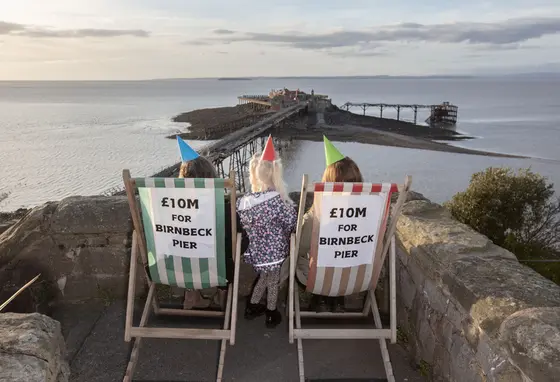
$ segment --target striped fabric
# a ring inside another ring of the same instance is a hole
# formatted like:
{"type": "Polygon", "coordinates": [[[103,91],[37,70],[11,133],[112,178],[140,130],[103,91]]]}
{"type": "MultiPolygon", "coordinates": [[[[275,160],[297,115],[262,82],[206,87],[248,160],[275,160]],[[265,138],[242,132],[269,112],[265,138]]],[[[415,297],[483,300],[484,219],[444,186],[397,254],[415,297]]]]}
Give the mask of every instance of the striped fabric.
{"type": "Polygon", "coordinates": [[[379,258],[376,254],[382,252],[385,232],[387,225],[390,208],[391,194],[398,191],[398,185],[389,183],[378,184],[364,183],[314,183],[314,208],[315,214],[313,224],[311,241],[309,274],[307,282],[307,291],[317,295],[332,296],[343,296],[374,289],[384,259],[379,258]],[[343,197],[352,197],[352,195],[365,195],[378,194],[386,196],[386,200],[382,223],[377,234],[379,238],[375,251],[372,255],[373,260],[371,264],[343,268],[331,267],[318,267],[317,264],[321,203],[323,193],[338,193],[343,197]]]}
{"type": "Polygon", "coordinates": [[[143,223],[147,246],[149,269],[150,276],[155,283],[191,289],[201,289],[219,286],[225,286],[227,283],[225,265],[225,191],[225,179],[150,178],[136,178],[134,180],[139,193],[141,205],[143,223]],[[147,211],[152,206],[150,188],[201,188],[214,189],[216,206],[214,211],[216,218],[216,250],[217,256],[213,258],[188,258],[173,256],[169,256],[164,259],[157,261],[151,217],[154,216],[147,211]]]}

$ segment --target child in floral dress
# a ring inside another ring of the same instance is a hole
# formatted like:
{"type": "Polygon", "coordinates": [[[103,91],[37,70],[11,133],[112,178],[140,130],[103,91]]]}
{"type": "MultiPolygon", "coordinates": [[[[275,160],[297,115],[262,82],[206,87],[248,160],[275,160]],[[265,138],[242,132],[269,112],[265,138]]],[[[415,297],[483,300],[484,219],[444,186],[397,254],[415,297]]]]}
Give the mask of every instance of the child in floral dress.
{"type": "Polygon", "coordinates": [[[283,182],[281,161],[276,156],[271,137],[269,137],[261,158],[254,156],[250,163],[250,180],[252,191],[238,200],[237,208],[241,223],[249,238],[249,246],[244,255],[245,262],[253,266],[259,277],[245,311],[245,318],[250,319],[266,314],[266,326],[270,328],[276,327],[281,321],[281,315],[277,308],[277,302],[280,278],[280,271],[282,264],[289,254],[290,240],[290,234],[295,230],[297,219],[297,213],[293,204],[287,195],[283,182]],[[267,290],[267,302],[266,306],[259,302],[267,290]]]}

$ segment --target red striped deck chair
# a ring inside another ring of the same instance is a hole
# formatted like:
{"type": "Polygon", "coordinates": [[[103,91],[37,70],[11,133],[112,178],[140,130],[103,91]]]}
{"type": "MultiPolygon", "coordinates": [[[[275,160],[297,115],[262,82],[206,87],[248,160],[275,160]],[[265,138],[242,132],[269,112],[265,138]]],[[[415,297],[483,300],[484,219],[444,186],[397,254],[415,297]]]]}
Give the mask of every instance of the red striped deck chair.
{"type": "Polygon", "coordinates": [[[289,343],[297,342],[300,382],[305,381],[302,339],[379,339],[385,371],[389,382],[395,381],[387,347],[386,340],[396,343],[396,293],[395,236],[396,224],[411,185],[411,177],[407,176],[404,185],[385,183],[381,184],[361,183],[314,183],[314,216],[309,261],[309,273],[306,287],[307,291],[317,295],[330,296],[345,296],[362,292],[368,292],[362,312],[341,313],[301,311],[295,272],[299,243],[301,239],[302,219],[307,191],[307,175],[303,176],[299,216],[294,248],[291,252],[289,290],[289,343]],[[317,318],[347,318],[368,317],[372,312],[374,328],[361,329],[323,328],[319,329],[302,327],[301,319],[306,317],[317,318]],[[389,252],[390,328],[383,328],[378,307],[374,293],[387,252],[389,252]],[[396,204],[391,208],[391,196],[394,191],[399,193],[396,204]]]}
{"type": "Polygon", "coordinates": [[[129,170],[123,170],[123,176],[134,227],[131,254],[129,284],[125,328],[125,341],[134,340],[130,358],[123,381],[131,382],[138,357],[142,338],[162,338],[216,340],[222,341],[218,363],[217,382],[222,380],[227,340],[231,345],[235,344],[241,238],[236,233],[236,212],[235,173],[231,173],[228,179],[145,178],[131,178],[129,170]],[[211,311],[161,308],[155,290],[157,284],[193,289],[201,289],[227,285],[225,250],[225,216],[231,213],[232,245],[234,252],[234,278],[228,289],[225,311],[211,311]],[[148,327],[147,322],[152,310],[157,315],[193,316],[198,317],[224,317],[223,327],[215,329],[155,327],[148,327]],[[138,256],[144,266],[148,289],[148,294],[139,325],[133,327],[133,314],[138,256]],[[225,201],[226,189],[231,194],[231,211],[225,211],[225,201]],[[137,190],[140,204],[135,197],[137,190]]]}

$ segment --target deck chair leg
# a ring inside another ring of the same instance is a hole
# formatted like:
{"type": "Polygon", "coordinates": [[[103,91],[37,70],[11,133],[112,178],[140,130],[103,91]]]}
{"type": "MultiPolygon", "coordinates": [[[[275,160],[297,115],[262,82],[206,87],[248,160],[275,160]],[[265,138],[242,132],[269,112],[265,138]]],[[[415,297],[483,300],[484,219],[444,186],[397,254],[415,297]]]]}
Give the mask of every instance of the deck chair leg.
{"type": "MultiPolygon", "coordinates": [[[[226,349],[227,351],[227,340],[223,339],[221,343],[220,353],[218,363],[217,382],[221,382],[222,380],[226,349]]],[[[226,304],[225,319],[223,327],[225,330],[229,329],[231,308],[232,298],[232,285],[230,284],[228,288],[227,302],[226,304]]]]}
{"type": "Polygon", "coordinates": [[[294,235],[291,235],[291,243],[289,263],[289,272],[288,301],[288,306],[287,313],[289,328],[289,343],[293,345],[294,339],[294,300],[296,296],[298,289],[295,285],[295,264],[296,260],[295,251],[295,239],[294,235]]]}
{"type": "Polygon", "coordinates": [[[131,255],[129,273],[129,279],[127,301],[126,311],[125,326],[125,342],[131,342],[130,330],[132,326],[133,322],[133,314],[135,298],[136,276],[136,271],[138,251],[138,247],[137,236],[136,231],[133,231],[132,240],[131,255]]]}
{"type": "MultiPolygon", "coordinates": [[[[301,338],[297,338],[298,361],[299,379],[300,382],[305,382],[304,362],[303,353],[303,346],[301,338]]],[[[301,322],[300,307],[299,294],[297,288],[295,288],[294,303],[295,301],[295,325],[297,329],[301,329],[301,322]]]]}
{"type": "MultiPolygon", "coordinates": [[[[133,339],[133,345],[131,353],[129,362],[122,382],[132,382],[133,378],[134,371],[138,360],[140,347],[143,338],[139,337],[133,339]]],[[[146,326],[150,313],[152,305],[154,299],[155,289],[155,284],[151,282],[150,286],[140,322],[139,327],[143,327],[146,326]]]]}
{"type": "MultiPolygon", "coordinates": [[[[387,382],[395,382],[392,365],[390,359],[390,357],[387,346],[386,339],[379,339],[379,342],[384,366],[387,377],[387,382]]],[[[382,329],[382,324],[376,300],[374,295],[372,291],[368,292],[371,303],[371,307],[373,315],[374,322],[377,329],[382,329]]]]}

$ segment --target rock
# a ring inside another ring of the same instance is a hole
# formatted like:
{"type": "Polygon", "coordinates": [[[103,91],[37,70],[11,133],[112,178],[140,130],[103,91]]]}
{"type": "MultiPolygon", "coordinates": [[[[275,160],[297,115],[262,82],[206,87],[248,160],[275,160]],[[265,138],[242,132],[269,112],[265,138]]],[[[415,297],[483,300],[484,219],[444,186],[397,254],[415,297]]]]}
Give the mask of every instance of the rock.
{"type": "Polygon", "coordinates": [[[37,313],[27,314],[3,313],[0,317],[0,381],[13,382],[67,382],[70,372],[68,363],[65,359],[65,346],[61,331],[60,324],[46,316],[37,313]]]}
{"type": "Polygon", "coordinates": [[[444,270],[448,269],[453,263],[462,258],[470,258],[477,256],[488,258],[499,258],[517,261],[515,256],[510,252],[493,244],[488,238],[478,233],[469,227],[454,220],[446,209],[437,204],[423,200],[415,200],[405,204],[400,218],[397,225],[398,236],[403,246],[411,255],[416,256],[425,267],[425,271],[435,278],[441,279],[444,270]]]}
{"type": "MultiPolygon", "coordinates": [[[[66,301],[81,301],[85,299],[98,298],[110,299],[126,296],[130,254],[131,220],[127,198],[123,196],[91,196],[89,197],[70,197],[58,202],[47,203],[30,211],[27,215],[7,231],[0,235],[0,277],[1,295],[12,293],[36,275],[41,274],[41,282],[29,289],[33,294],[31,301],[26,301],[19,305],[17,300],[9,306],[10,311],[23,312],[36,311],[38,306],[53,302],[56,298],[66,301]]],[[[143,291],[143,286],[136,289],[140,295],[143,291]]],[[[144,281],[142,277],[138,277],[139,284],[144,281]]],[[[138,267],[141,276],[143,267],[138,267]]],[[[16,299],[21,302],[23,296],[16,299]]]]}
{"type": "Polygon", "coordinates": [[[495,245],[486,237],[453,219],[445,208],[425,200],[414,200],[405,204],[397,225],[398,235],[401,243],[397,252],[399,326],[408,333],[408,342],[417,362],[433,362],[435,379],[503,382],[542,381],[557,381],[560,370],[560,287],[519,262],[512,253],[495,245]]]}
{"type": "Polygon", "coordinates": [[[533,308],[514,313],[503,322],[500,328],[500,339],[513,362],[529,377],[534,381],[545,382],[557,382],[560,375],[560,307],[554,308],[533,308]]]}

